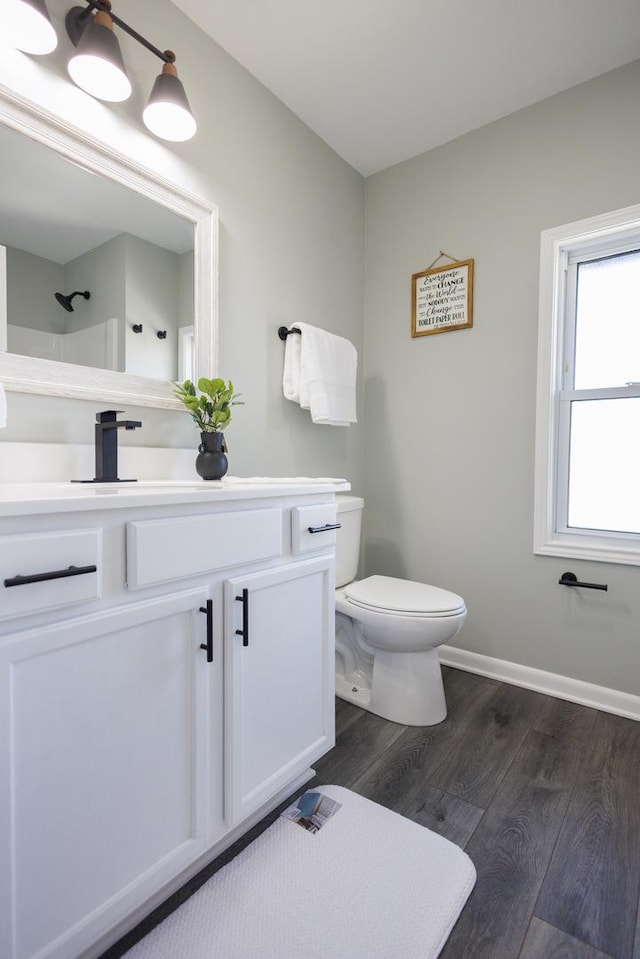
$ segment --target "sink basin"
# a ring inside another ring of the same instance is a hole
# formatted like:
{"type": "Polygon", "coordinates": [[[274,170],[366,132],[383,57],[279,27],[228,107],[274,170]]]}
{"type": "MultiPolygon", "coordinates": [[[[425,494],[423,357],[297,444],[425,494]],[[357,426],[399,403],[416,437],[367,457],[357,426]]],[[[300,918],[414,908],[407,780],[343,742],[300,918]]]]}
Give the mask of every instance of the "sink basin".
{"type": "Polygon", "coordinates": [[[139,481],[103,482],[78,482],[74,481],[25,484],[22,489],[36,493],[43,494],[50,491],[56,495],[74,495],[89,494],[97,492],[106,493],[132,492],[157,489],[190,489],[215,488],[221,484],[214,482],[205,482],[201,480],[137,480],[139,481]]]}
{"type": "Polygon", "coordinates": [[[71,488],[71,491],[87,491],[95,490],[116,492],[121,490],[131,492],[156,489],[169,490],[202,490],[207,491],[240,487],[277,487],[323,485],[329,484],[342,486],[346,483],[345,479],[306,477],[243,477],[227,476],[220,480],[184,479],[167,479],[139,480],[135,482],[105,483],[63,483],[41,484],[59,489],[71,488]]]}
{"type": "Polygon", "coordinates": [[[139,495],[173,491],[178,492],[187,492],[222,488],[219,483],[212,483],[180,481],[149,481],[110,483],[67,482],[19,483],[0,483],[0,498],[6,500],[25,500],[82,499],[96,497],[139,495]]]}
{"type": "Polygon", "coordinates": [[[346,480],[309,477],[226,477],[219,481],[161,479],[114,483],[88,483],[65,481],[0,483],[0,516],[69,512],[130,507],[172,505],[183,503],[204,503],[215,500],[219,502],[257,498],[268,498],[310,491],[343,491],[351,488],[346,480]]]}

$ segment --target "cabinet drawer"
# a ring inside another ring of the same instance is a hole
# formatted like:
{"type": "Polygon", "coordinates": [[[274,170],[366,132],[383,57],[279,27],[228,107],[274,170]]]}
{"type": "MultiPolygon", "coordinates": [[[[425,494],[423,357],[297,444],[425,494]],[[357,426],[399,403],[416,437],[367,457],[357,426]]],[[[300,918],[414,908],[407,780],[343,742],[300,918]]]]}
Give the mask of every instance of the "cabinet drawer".
{"type": "Polygon", "coordinates": [[[2,592],[0,619],[52,609],[70,604],[94,600],[100,597],[101,575],[101,533],[96,529],[0,537],[0,581],[2,592]]]}
{"type": "Polygon", "coordinates": [[[292,512],[292,550],[294,554],[301,554],[329,547],[335,547],[336,539],[337,513],[337,507],[335,503],[327,503],[318,505],[302,507],[293,507],[292,512]],[[328,529],[324,527],[335,527],[328,529]]]}
{"type": "Polygon", "coordinates": [[[127,578],[129,587],[140,587],[169,581],[226,568],[281,556],[283,551],[282,513],[280,509],[242,511],[127,523],[127,578]]]}

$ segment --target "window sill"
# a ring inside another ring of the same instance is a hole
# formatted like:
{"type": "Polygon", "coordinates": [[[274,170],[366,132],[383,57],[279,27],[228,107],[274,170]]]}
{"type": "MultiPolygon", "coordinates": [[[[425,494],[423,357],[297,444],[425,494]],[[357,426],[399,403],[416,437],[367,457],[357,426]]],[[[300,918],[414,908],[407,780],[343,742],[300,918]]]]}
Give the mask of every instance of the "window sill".
{"type": "Polygon", "coordinates": [[[629,540],[615,537],[597,536],[590,534],[575,533],[571,534],[555,533],[534,544],[534,554],[589,561],[613,563],[628,565],[640,565],[640,542],[636,538],[629,540]]]}

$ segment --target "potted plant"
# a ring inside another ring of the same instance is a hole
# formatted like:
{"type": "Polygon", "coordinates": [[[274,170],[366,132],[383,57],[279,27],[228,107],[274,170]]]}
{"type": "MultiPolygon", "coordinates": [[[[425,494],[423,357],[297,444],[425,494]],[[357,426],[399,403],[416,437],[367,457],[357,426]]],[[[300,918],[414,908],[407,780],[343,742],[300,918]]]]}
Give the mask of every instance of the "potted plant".
{"type": "Polygon", "coordinates": [[[231,379],[227,382],[220,378],[202,378],[197,381],[197,388],[192,381],[187,379],[184,383],[174,382],[174,395],[183,403],[200,431],[201,441],[196,462],[196,471],[205,480],[219,479],[226,474],[228,468],[227,449],[223,431],[230,422],[232,413],[231,407],[243,403],[236,394],[231,379]]]}

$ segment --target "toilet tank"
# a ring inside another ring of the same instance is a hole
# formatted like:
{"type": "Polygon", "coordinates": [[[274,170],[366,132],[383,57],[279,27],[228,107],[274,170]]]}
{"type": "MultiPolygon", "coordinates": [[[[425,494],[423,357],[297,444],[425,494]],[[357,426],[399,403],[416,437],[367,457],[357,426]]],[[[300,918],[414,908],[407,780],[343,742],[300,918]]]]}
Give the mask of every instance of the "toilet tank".
{"type": "Polygon", "coordinates": [[[337,522],[341,524],[340,528],[337,532],[336,549],[336,587],[342,586],[353,581],[357,574],[359,558],[362,514],[364,501],[361,497],[342,494],[336,494],[337,512],[337,522]]]}

